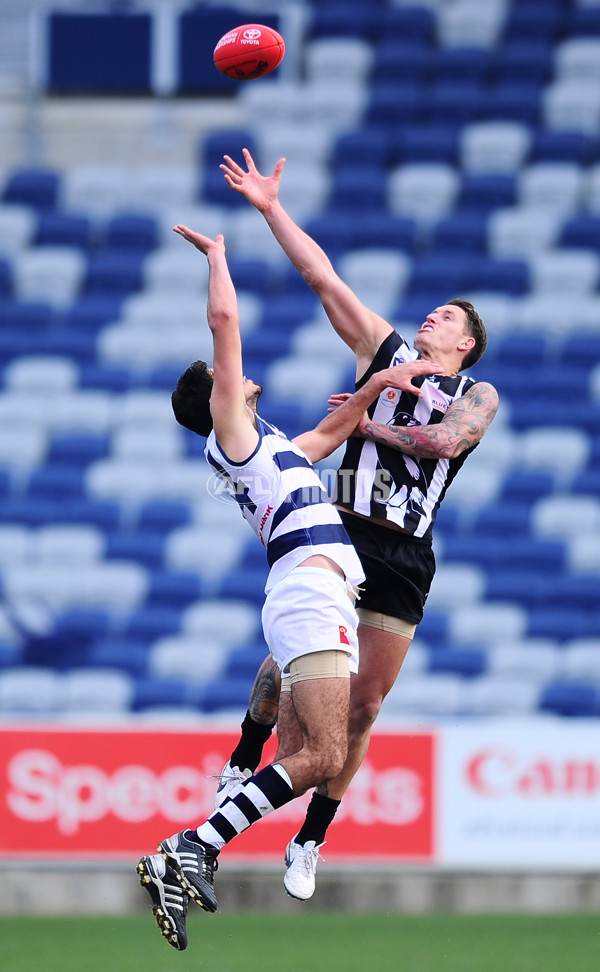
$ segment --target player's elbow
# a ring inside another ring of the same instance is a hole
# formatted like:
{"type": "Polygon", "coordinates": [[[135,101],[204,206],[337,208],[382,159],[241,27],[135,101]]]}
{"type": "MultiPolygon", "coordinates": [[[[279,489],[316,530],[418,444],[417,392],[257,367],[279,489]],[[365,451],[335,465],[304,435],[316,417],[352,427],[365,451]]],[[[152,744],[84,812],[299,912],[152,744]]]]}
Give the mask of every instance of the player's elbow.
{"type": "Polygon", "coordinates": [[[214,332],[224,330],[228,330],[238,325],[238,319],[236,314],[226,309],[218,310],[211,310],[208,317],[209,328],[214,332]]]}

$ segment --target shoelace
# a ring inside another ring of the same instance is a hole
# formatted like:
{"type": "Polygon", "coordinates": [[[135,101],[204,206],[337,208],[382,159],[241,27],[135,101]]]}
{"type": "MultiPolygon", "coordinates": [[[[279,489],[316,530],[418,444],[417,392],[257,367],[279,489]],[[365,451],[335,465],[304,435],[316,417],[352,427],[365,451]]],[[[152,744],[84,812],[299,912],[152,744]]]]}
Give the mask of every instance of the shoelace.
{"type": "Polygon", "coordinates": [[[311,876],[315,872],[319,860],[325,861],[318,848],[307,848],[300,845],[300,853],[296,853],[295,860],[299,860],[300,869],[304,872],[305,876],[311,876]]]}
{"type": "Polygon", "coordinates": [[[201,857],[200,867],[203,874],[208,880],[212,881],[214,873],[218,870],[219,863],[217,855],[204,850],[204,852],[201,857]]]}
{"type": "Polygon", "coordinates": [[[230,782],[246,782],[247,778],[240,773],[222,773],[220,774],[210,774],[207,778],[218,780],[220,785],[230,782]]]}

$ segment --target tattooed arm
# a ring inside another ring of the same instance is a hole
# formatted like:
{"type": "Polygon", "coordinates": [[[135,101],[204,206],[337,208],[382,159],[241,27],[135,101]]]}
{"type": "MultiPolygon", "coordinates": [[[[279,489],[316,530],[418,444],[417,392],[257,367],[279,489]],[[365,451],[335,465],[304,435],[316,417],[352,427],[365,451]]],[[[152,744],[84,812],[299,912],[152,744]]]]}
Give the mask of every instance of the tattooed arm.
{"type": "Polygon", "coordinates": [[[453,403],[439,423],[425,426],[389,426],[374,422],[367,418],[362,420],[355,431],[365,439],[397,449],[406,454],[418,457],[453,459],[479,442],[496,414],[499,402],[497,393],[493,386],[485,382],[475,383],[460,399],[453,403]]]}

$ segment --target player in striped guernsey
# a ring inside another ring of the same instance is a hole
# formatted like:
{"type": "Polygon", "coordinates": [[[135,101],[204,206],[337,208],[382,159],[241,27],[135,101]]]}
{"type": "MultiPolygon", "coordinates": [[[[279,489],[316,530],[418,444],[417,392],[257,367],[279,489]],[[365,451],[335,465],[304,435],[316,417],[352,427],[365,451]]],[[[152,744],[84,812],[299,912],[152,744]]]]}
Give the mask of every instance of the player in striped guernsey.
{"type": "Polygon", "coordinates": [[[173,892],[178,887],[208,912],[217,908],[213,879],[219,850],[251,825],[309,789],[338,775],[346,758],[350,675],[358,670],[357,614],[354,605],[356,589],[364,579],[363,569],[338,513],[311,464],[331,453],[351,434],[370,403],[389,386],[421,394],[411,380],[436,371],[437,362],[409,362],[377,373],[313,429],[291,440],[255,413],[262,388],[244,376],[236,296],[226,260],[223,235],[212,240],[179,224],[174,230],[206,255],[209,268],[208,319],[213,338],[214,360],[212,368],[197,360],[180,378],[171,398],[176,419],[184,426],[207,438],[205,455],[216,472],[227,482],[245,518],[266,547],[269,569],[262,619],[266,641],[288,689],[289,701],[280,717],[283,743],[273,763],[238,784],[207,820],[160,842],[158,855],[142,858],[137,867],[142,883],[151,894],[154,914],[165,939],[180,951],[187,946],[185,923],[187,901],[173,892]]]}
{"type": "MultiPolygon", "coordinates": [[[[359,607],[360,671],[351,684],[348,755],[342,772],[333,780],[319,786],[312,797],[303,826],[287,847],[284,884],[289,894],[302,899],[312,896],[319,850],[342,797],[365,756],[373,723],[398,675],[423,611],[435,570],[431,535],[438,509],[452,481],[470,452],[476,447],[497,412],[498,396],[492,385],[460,375],[479,360],[487,344],[486,328],[471,303],[457,297],[428,314],[410,347],[384,318],[367,308],[337,274],[325,252],[291,218],[278,199],[285,159],[280,159],[271,175],[262,176],[248,151],[244,149],[245,169],[227,155],[221,168],[230,187],[243,195],[263,216],[285,253],[319,298],[335,330],[356,355],[356,389],[362,389],[377,372],[400,362],[435,359],[443,368],[417,381],[422,395],[387,388],[370,407],[347,446],[337,477],[335,501],[367,575],[359,607]]],[[[269,658],[261,667],[242,728],[242,737],[225,768],[218,801],[236,776],[259,764],[262,745],[278,713],[280,722],[288,703],[284,692],[278,700],[278,673],[269,658]]],[[[345,396],[334,396],[332,404],[340,404],[345,396]]]]}

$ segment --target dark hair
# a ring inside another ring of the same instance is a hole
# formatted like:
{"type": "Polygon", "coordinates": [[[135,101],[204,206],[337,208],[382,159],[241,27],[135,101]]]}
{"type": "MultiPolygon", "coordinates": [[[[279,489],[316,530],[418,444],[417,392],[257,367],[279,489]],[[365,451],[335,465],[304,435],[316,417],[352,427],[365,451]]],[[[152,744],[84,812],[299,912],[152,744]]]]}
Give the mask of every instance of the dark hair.
{"type": "Polygon", "coordinates": [[[171,396],[171,401],[174,414],[178,423],[199,435],[207,437],[213,429],[213,423],[209,403],[213,385],[213,376],[209,373],[206,361],[197,360],[182,373],[171,396]]]}
{"type": "Polygon", "coordinates": [[[469,335],[475,339],[475,344],[471,350],[466,353],[461,364],[461,371],[471,367],[477,363],[484,353],[486,349],[488,341],[486,329],[483,321],[475,309],[472,303],[461,298],[455,298],[447,301],[448,304],[460,307],[465,313],[467,317],[467,331],[469,335]]]}

